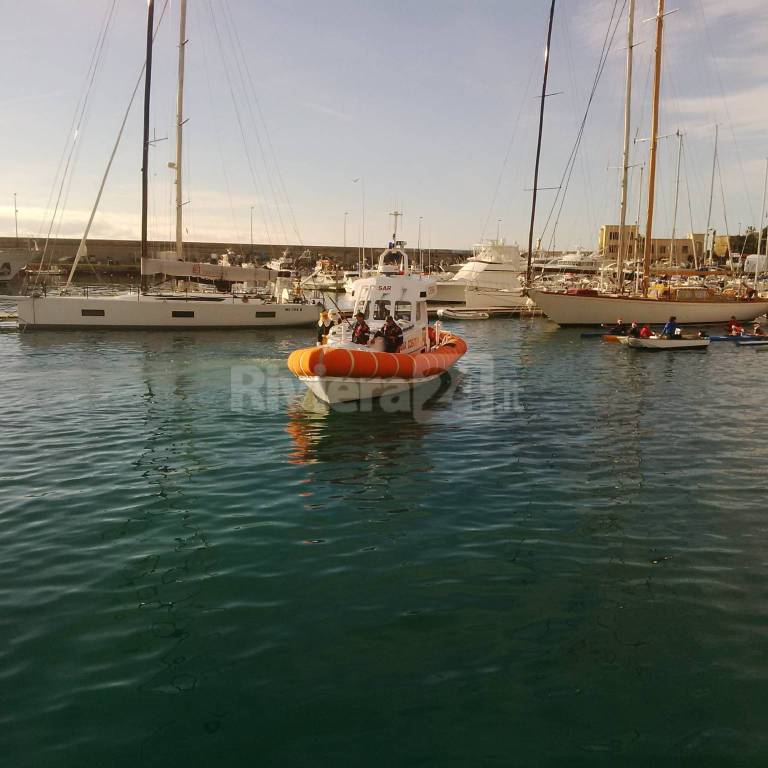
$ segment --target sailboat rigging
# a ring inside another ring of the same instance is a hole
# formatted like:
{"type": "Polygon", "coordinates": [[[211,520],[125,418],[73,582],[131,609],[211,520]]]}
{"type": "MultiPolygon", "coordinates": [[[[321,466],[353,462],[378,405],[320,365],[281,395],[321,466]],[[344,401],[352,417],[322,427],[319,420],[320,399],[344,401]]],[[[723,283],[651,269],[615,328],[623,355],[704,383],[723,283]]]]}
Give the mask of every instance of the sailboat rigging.
{"type": "MultiPolygon", "coordinates": [[[[254,266],[240,267],[223,264],[183,262],[182,183],[182,158],[185,54],[186,50],[186,18],[187,0],[180,0],[176,145],[175,179],[176,185],[176,258],[151,258],[148,245],[148,191],[153,40],[154,36],[154,0],[148,0],[144,89],[142,152],[141,236],[141,290],[138,295],[130,292],[113,296],[41,295],[37,293],[18,299],[19,326],[26,328],[180,328],[214,328],[310,325],[317,320],[317,306],[304,300],[291,299],[289,287],[275,281],[275,298],[253,293],[247,286],[254,283],[268,283],[276,276],[271,270],[254,266]],[[148,292],[150,275],[184,278],[184,291],[148,292]],[[205,280],[230,285],[229,292],[219,292],[190,290],[190,278],[197,281],[205,280]],[[236,294],[233,290],[236,286],[242,286],[236,294]]],[[[78,262],[85,250],[85,244],[127,117],[126,113],[90,218],[67,283],[68,289],[78,262]]],[[[138,88],[138,82],[131,99],[131,104],[138,88]]]]}
{"type": "Polygon", "coordinates": [[[628,182],[631,123],[632,74],[633,64],[635,0],[629,0],[628,12],[626,74],[624,117],[624,140],[622,156],[622,166],[618,252],[616,274],[620,293],[624,292],[624,260],[626,233],[626,221],[628,198],[628,182]]]}
{"type": "Polygon", "coordinates": [[[537,144],[532,194],[531,217],[529,232],[526,277],[526,281],[530,286],[532,279],[532,267],[533,245],[539,169],[541,152],[546,91],[549,68],[552,30],[556,0],[552,0],[550,9],[547,39],[544,57],[544,71],[540,105],[537,144]]]}
{"type": "MultiPolygon", "coordinates": [[[[665,323],[672,314],[676,316],[678,323],[699,324],[726,322],[732,316],[741,321],[750,320],[768,311],[768,299],[741,297],[698,285],[650,285],[658,139],[659,107],[660,101],[664,14],[664,0],[658,0],[654,58],[654,77],[647,191],[647,207],[646,228],[643,246],[643,265],[640,291],[627,296],[623,290],[623,252],[620,244],[617,266],[618,293],[603,292],[593,289],[572,288],[562,291],[531,287],[528,294],[548,317],[560,325],[596,325],[614,323],[618,317],[629,318],[640,323],[665,323]]],[[[625,140],[624,166],[622,176],[622,231],[626,212],[627,143],[631,82],[627,82],[626,94],[624,136],[625,140]]],[[[630,2],[628,28],[628,53],[627,78],[631,81],[632,74],[631,59],[634,4],[630,2]]]]}

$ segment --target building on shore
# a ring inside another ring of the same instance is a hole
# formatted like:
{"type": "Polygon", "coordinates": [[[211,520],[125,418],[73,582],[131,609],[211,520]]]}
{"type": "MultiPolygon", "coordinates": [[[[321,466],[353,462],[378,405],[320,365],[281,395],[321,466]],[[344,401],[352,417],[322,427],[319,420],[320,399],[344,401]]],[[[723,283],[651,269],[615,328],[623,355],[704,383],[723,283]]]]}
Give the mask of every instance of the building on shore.
{"type": "MultiPolygon", "coordinates": [[[[697,258],[701,263],[704,252],[705,235],[701,233],[689,233],[683,237],[678,237],[674,239],[661,237],[653,238],[651,242],[651,259],[653,263],[659,261],[682,267],[692,265],[697,258]]],[[[619,225],[605,224],[600,227],[598,242],[598,250],[608,258],[617,259],[619,250],[619,225]]],[[[643,235],[638,233],[637,226],[632,224],[625,226],[624,251],[624,258],[625,262],[633,259],[635,254],[642,256],[645,239],[643,235]]]]}

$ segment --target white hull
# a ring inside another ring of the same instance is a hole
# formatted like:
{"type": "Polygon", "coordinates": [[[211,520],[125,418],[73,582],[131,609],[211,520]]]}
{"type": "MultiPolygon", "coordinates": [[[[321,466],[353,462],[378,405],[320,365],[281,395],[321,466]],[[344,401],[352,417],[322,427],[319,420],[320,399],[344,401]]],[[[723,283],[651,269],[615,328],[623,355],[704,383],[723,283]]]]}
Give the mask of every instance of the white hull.
{"type": "Polygon", "coordinates": [[[469,289],[487,289],[495,291],[506,291],[512,294],[519,294],[521,289],[521,279],[524,275],[522,260],[515,258],[511,262],[495,261],[487,261],[476,257],[467,261],[453,278],[437,282],[437,295],[430,300],[439,303],[464,303],[466,299],[465,292],[469,289]]]}
{"type": "Polygon", "coordinates": [[[460,309],[453,310],[441,308],[436,312],[441,319],[466,320],[487,320],[490,316],[488,312],[460,309]]]}
{"type": "Polygon", "coordinates": [[[313,393],[317,398],[330,405],[371,400],[379,398],[391,398],[413,390],[440,378],[439,374],[416,379],[406,379],[398,378],[376,379],[306,376],[299,377],[313,393]]]}
{"type": "Polygon", "coordinates": [[[244,301],[240,298],[227,297],[220,300],[214,295],[206,299],[187,298],[182,295],[177,298],[168,298],[151,295],[140,296],[127,294],[122,296],[97,298],[72,296],[20,297],[17,301],[19,326],[31,329],[101,328],[106,329],[233,328],[276,327],[312,325],[317,322],[319,306],[308,304],[265,303],[255,300],[244,301]]]}
{"type": "Polygon", "coordinates": [[[610,324],[621,318],[628,322],[635,321],[641,324],[665,324],[673,314],[679,324],[704,324],[725,323],[734,315],[738,321],[748,321],[768,312],[768,300],[742,301],[673,301],[621,296],[584,296],[547,292],[531,288],[529,294],[537,306],[552,320],[562,326],[580,326],[610,324]]]}
{"type": "Polygon", "coordinates": [[[637,349],[660,350],[678,350],[707,348],[711,342],[708,338],[698,339],[672,339],[656,338],[618,337],[618,341],[625,346],[637,349]]]}
{"type": "Polygon", "coordinates": [[[465,304],[468,309],[479,309],[500,308],[522,310],[530,309],[534,306],[533,301],[519,290],[515,291],[468,287],[465,292],[465,304]]]}
{"type": "Polygon", "coordinates": [[[439,281],[436,286],[437,290],[435,295],[429,299],[430,303],[448,303],[463,304],[465,300],[466,284],[455,280],[439,281]]]}

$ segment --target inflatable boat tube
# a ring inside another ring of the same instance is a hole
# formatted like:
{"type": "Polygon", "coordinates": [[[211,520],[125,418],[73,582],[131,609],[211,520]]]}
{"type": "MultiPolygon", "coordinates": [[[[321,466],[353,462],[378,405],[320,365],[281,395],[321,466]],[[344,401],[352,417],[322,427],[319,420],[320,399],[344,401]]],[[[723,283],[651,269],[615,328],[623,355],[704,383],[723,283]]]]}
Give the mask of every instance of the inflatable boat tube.
{"type": "Polygon", "coordinates": [[[441,339],[441,344],[429,351],[412,354],[379,352],[362,347],[358,349],[323,346],[299,349],[291,353],[288,360],[288,367],[295,376],[317,376],[351,378],[401,378],[412,379],[435,375],[444,372],[466,353],[467,346],[462,338],[446,333],[441,339]]]}

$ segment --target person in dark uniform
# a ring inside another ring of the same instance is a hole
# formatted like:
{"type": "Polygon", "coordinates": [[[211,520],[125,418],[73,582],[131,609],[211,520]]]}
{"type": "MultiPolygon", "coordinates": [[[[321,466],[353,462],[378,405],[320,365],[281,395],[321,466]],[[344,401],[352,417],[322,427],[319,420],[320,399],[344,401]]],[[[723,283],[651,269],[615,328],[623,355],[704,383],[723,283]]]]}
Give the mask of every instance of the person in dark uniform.
{"type": "Polygon", "coordinates": [[[365,320],[365,316],[363,312],[359,312],[355,314],[356,322],[352,331],[352,342],[358,344],[365,345],[368,343],[370,336],[370,329],[365,320]]]}
{"type": "Polygon", "coordinates": [[[640,329],[636,321],[633,321],[628,331],[627,332],[627,336],[636,338],[640,337],[640,329]]]}
{"type": "Polygon", "coordinates": [[[620,336],[627,336],[627,326],[620,317],[614,326],[610,329],[609,333],[613,335],[620,336]]]}
{"type": "Polygon", "coordinates": [[[394,353],[398,351],[403,342],[403,334],[402,330],[395,322],[391,315],[387,315],[384,325],[381,329],[374,334],[374,338],[381,337],[384,341],[385,351],[394,353]]]}

